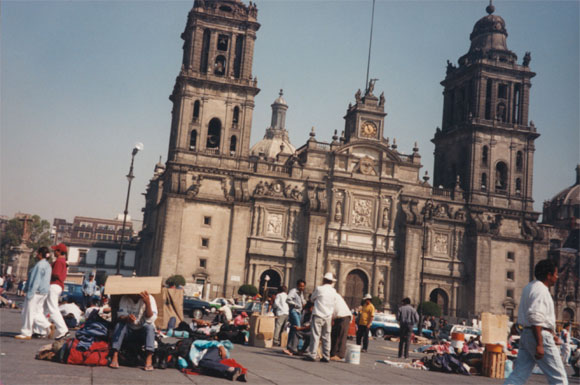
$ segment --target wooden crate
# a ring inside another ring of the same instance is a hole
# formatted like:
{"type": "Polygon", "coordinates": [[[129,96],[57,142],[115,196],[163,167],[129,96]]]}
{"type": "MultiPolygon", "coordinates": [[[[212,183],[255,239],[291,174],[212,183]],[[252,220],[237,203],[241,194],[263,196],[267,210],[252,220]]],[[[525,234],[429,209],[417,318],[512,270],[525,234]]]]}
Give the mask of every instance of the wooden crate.
{"type": "Polygon", "coordinates": [[[483,355],[482,368],[482,375],[492,378],[502,379],[504,378],[505,368],[506,354],[502,352],[500,353],[485,350],[483,355]]]}

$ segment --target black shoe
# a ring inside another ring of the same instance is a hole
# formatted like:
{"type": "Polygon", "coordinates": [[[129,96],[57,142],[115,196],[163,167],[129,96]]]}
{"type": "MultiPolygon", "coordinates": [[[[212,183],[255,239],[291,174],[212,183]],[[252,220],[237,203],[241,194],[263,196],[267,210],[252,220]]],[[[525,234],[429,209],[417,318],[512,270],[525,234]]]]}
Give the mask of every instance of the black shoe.
{"type": "Polygon", "coordinates": [[[238,377],[237,381],[243,382],[247,382],[246,374],[242,374],[238,377]]]}
{"type": "Polygon", "coordinates": [[[368,351],[366,349],[362,349],[361,351],[362,353],[366,353],[368,351]]]}
{"type": "Polygon", "coordinates": [[[47,335],[37,334],[39,333],[33,333],[31,337],[33,339],[47,339],[47,335]]]}
{"type": "Polygon", "coordinates": [[[329,360],[323,357],[323,358],[320,359],[320,362],[325,363],[329,363],[329,360]]]}
{"type": "Polygon", "coordinates": [[[240,368],[236,368],[231,372],[229,374],[229,378],[231,381],[235,381],[240,377],[241,373],[241,369],[240,368]]]}
{"type": "Polygon", "coordinates": [[[315,359],[307,355],[302,358],[303,360],[312,362],[316,361],[315,359]]]}

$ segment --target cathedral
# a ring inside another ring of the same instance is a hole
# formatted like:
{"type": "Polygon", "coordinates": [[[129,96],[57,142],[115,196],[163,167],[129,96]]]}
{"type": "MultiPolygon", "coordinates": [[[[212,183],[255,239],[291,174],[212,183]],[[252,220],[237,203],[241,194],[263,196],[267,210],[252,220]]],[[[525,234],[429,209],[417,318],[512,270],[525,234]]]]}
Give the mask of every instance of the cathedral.
{"type": "MultiPolygon", "coordinates": [[[[396,142],[384,138],[385,99],[371,80],[363,90],[354,90],[346,110],[344,131],[329,142],[318,140],[313,129],[307,142],[297,148],[290,142],[285,125],[287,106],[282,90],[272,104],[272,121],[261,142],[250,144],[254,98],[260,90],[252,71],[253,49],[259,26],[257,5],[236,0],[195,0],[183,32],[183,63],[170,98],[173,104],[167,164],[158,163],[147,189],[137,267],[138,275],[184,276],[187,282],[212,285],[212,295],[236,296],[238,286],[248,283],[257,287],[285,285],[291,287],[297,279],[305,279],[308,293],[321,283],[324,273],[331,270],[337,278],[336,288],[353,308],[367,292],[382,299],[385,309],[394,309],[403,297],[410,297],[415,304],[430,300],[439,304],[444,314],[453,317],[473,317],[485,310],[515,317],[522,288],[532,279],[534,263],[549,256],[550,242],[533,206],[532,190],[535,142],[540,134],[528,116],[531,81],[535,74],[531,69],[529,52],[520,59],[508,49],[506,23],[491,4],[486,9],[487,14],[475,23],[468,52],[454,64],[449,62],[444,76],[442,124],[434,133],[435,158],[433,178],[423,171],[418,147],[406,154],[399,151],[396,142]]],[[[572,310],[578,312],[577,281],[572,310]]]]}

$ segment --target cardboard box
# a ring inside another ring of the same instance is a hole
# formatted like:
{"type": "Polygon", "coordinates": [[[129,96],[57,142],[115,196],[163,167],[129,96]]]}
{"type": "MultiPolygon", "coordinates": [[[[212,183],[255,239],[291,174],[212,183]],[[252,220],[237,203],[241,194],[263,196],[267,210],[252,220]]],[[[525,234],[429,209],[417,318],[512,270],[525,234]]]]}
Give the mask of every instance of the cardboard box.
{"type": "Polygon", "coordinates": [[[115,295],[138,294],[146,290],[150,295],[160,294],[162,290],[162,277],[158,276],[152,277],[126,277],[115,275],[107,277],[105,285],[105,294],[111,295],[115,295]]]}
{"type": "Polygon", "coordinates": [[[481,314],[482,326],[482,336],[481,341],[486,344],[506,343],[509,331],[508,326],[508,315],[497,315],[490,313],[485,312],[481,314]]]}
{"type": "Polygon", "coordinates": [[[176,327],[183,319],[183,290],[172,288],[162,288],[162,292],[158,294],[152,295],[155,299],[158,310],[158,316],[155,322],[156,328],[163,330],[167,328],[167,325],[171,317],[176,317],[176,327]]]}
{"type": "Polygon", "coordinates": [[[275,326],[275,317],[271,316],[252,315],[249,322],[250,326],[250,332],[249,345],[253,346],[257,346],[268,347],[264,345],[272,346],[273,335],[275,326]]]}

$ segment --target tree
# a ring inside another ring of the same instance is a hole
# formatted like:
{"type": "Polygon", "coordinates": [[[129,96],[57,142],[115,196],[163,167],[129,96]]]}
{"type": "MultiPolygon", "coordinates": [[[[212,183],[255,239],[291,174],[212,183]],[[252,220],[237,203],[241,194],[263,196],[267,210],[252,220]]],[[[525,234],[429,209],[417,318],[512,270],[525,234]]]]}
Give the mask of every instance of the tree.
{"type": "Polygon", "coordinates": [[[185,286],[186,282],[184,277],[180,275],[175,275],[168,277],[165,283],[169,286],[185,286]]]}
{"type": "Polygon", "coordinates": [[[425,301],[419,306],[421,311],[422,311],[423,316],[434,316],[438,317],[441,316],[441,307],[436,303],[429,301],[425,301]]]}
{"type": "Polygon", "coordinates": [[[248,284],[247,284],[240,286],[240,288],[238,290],[238,294],[243,295],[254,296],[258,294],[258,290],[255,286],[248,284]]]}
{"type": "MultiPolygon", "coordinates": [[[[16,217],[11,219],[7,222],[1,238],[0,250],[2,257],[2,262],[6,262],[12,247],[20,245],[22,241],[24,223],[21,217],[16,217]]],[[[47,247],[51,245],[50,232],[50,223],[36,215],[29,216],[30,221],[28,222],[29,230],[29,238],[26,244],[31,249],[36,250],[40,247],[45,246],[47,247]]],[[[34,263],[34,258],[31,258],[32,263],[34,263]]]]}
{"type": "Polygon", "coordinates": [[[381,309],[383,304],[383,302],[381,298],[377,296],[373,296],[371,300],[371,302],[375,308],[376,309],[381,309]]]}

